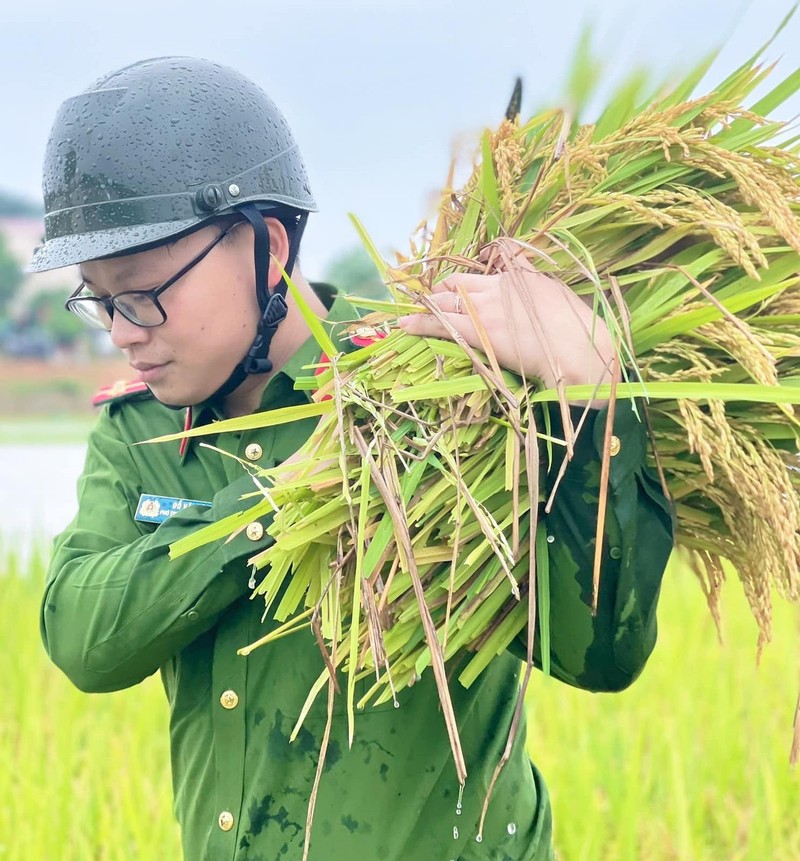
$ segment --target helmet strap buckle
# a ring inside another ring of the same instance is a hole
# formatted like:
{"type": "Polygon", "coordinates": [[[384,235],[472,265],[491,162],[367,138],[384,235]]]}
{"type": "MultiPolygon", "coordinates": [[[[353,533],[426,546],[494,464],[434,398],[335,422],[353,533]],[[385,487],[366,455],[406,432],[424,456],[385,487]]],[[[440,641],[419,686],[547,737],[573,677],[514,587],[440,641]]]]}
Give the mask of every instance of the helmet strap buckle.
{"type": "MultiPolygon", "coordinates": [[[[255,238],[255,255],[256,289],[259,306],[262,310],[255,339],[244,357],[234,369],[228,379],[211,398],[221,400],[237,388],[249,375],[266,374],[273,370],[274,364],[268,357],[271,341],[281,322],[287,317],[288,309],[285,294],[288,286],[284,277],[269,295],[266,281],[269,252],[269,235],[260,213],[253,204],[248,203],[238,209],[253,226],[255,238]]],[[[290,239],[290,245],[286,268],[288,272],[292,271],[308,214],[301,213],[290,239]]]]}
{"type": "Polygon", "coordinates": [[[242,367],[246,375],[251,375],[266,374],[271,372],[273,368],[273,362],[267,357],[262,357],[254,356],[249,353],[242,362],[242,367]]]}
{"type": "Polygon", "coordinates": [[[288,311],[288,306],[285,298],[283,294],[279,292],[273,292],[270,296],[269,300],[263,312],[259,326],[259,331],[263,333],[270,331],[270,339],[282,321],[286,318],[288,311]]]}
{"type": "Polygon", "coordinates": [[[273,337],[282,321],[286,318],[288,311],[288,306],[284,297],[281,293],[275,292],[270,297],[261,317],[258,328],[258,333],[251,346],[242,364],[246,375],[270,373],[274,365],[268,357],[269,349],[273,337]]]}

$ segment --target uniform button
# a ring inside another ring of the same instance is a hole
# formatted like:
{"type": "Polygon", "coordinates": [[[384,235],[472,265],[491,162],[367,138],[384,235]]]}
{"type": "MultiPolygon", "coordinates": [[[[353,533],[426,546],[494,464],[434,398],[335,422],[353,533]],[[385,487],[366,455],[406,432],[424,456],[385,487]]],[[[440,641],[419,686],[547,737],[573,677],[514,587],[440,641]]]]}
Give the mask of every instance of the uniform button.
{"type": "Polygon", "coordinates": [[[186,619],[189,621],[194,621],[198,619],[199,613],[195,610],[189,610],[186,614],[186,619]]]}
{"type": "Polygon", "coordinates": [[[263,525],[260,522],[256,521],[249,524],[246,528],[246,536],[252,541],[258,541],[263,537],[264,531],[263,525]]]}
{"type": "Polygon", "coordinates": [[[238,704],[239,698],[235,691],[231,690],[227,690],[220,696],[220,702],[223,708],[230,710],[235,708],[238,704]]]}
{"type": "Polygon", "coordinates": [[[220,829],[226,832],[232,830],[234,823],[234,817],[232,813],[228,811],[224,811],[219,814],[218,822],[220,829]]]}
{"type": "Polygon", "coordinates": [[[610,456],[614,457],[618,454],[621,448],[621,443],[620,439],[616,436],[612,436],[610,443],[610,456]]]}
{"type": "Polygon", "coordinates": [[[245,451],[245,455],[248,460],[255,461],[259,460],[262,456],[263,452],[262,447],[256,443],[252,443],[246,447],[245,451]]]}
{"type": "Polygon", "coordinates": [[[609,554],[611,558],[617,560],[621,558],[622,553],[621,548],[615,546],[610,548],[609,554]]]}

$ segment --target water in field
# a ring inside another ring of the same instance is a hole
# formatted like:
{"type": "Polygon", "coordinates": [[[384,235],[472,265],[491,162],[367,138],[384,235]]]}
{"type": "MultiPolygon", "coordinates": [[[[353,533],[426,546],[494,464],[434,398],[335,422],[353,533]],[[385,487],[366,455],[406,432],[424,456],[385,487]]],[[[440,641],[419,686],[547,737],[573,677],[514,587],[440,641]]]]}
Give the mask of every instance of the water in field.
{"type": "Polygon", "coordinates": [[[45,545],[70,521],[77,507],[76,483],[83,466],[85,447],[84,443],[30,444],[20,443],[0,444],[0,544],[23,551],[35,544],[45,545]]]}

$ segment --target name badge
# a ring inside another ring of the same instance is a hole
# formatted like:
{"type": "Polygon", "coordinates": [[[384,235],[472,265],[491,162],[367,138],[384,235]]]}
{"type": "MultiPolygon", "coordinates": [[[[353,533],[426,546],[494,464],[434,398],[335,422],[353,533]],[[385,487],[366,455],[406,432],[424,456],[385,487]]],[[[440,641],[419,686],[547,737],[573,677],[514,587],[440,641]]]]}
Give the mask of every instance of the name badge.
{"type": "Polygon", "coordinates": [[[213,503],[206,501],[170,497],[147,494],[141,494],[138,503],[134,519],[141,522],[154,523],[161,523],[178,512],[191,506],[210,507],[213,503]]]}

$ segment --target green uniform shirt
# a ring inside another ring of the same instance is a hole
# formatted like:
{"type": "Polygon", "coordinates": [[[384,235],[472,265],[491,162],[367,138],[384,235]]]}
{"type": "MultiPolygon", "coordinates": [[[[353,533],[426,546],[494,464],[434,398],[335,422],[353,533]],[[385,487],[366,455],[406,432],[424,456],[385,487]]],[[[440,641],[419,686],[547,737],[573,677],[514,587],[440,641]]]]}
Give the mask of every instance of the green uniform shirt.
{"type": "MultiPolygon", "coordinates": [[[[235,652],[270,629],[260,600],[250,601],[246,559],[268,543],[257,528],[169,561],[168,546],[201,526],[251,506],[239,498],[255,487],[238,462],[192,440],[182,456],[177,443],[137,446],[132,443],[182,429],[183,416],[143,394],[107,404],[90,438],[85,469],[79,483],[79,513],[56,543],[42,609],[42,636],[52,659],[82,690],[100,692],[126,688],[160,671],[170,708],[171,753],[175,801],[186,861],[270,861],[301,858],[307,807],[325,721],[324,695],[311,711],[295,743],[288,739],[311,685],[323,667],[313,635],[295,634],[240,658],[235,652]],[[212,502],[210,507],[189,506],[158,525],[133,519],[142,494],[212,502]]],[[[525,725],[494,792],[481,844],[475,840],[480,811],[491,776],[504,749],[518,691],[519,660],[509,653],[495,660],[468,691],[453,680],[451,687],[469,774],[460,815],[456,811],[458,786],[432,673],[399,694],[400,707],[383,706],[357,714],[355,744],[348,750],[343,702],[339,704],[319,792],[311,840],[310,861],[438,861],[484,859],[540,861],[551,857],[551,815],[545,787],[524,751],[525,725]]],[[[593,618],[589,610],[604,412],[593,411],[546,524],[550,540],[552,673],[568,683],[593,690],[617,690],[629,684],[641,670],[655,640],[655,609],[661,576],[671,547],[671,518],[657,482],[644,469],[645,433],[626,403],[619,402],[614,431],[622,446],[612,462],[599,613],[593,618]]],[[[287,426],[204,438],[225,451],[267,467],[287,459],[312,432],[316,419],[287,426]]],[[[320,352],[309,340],[265,388],[260,409],[267,410],[303,402],[308,395],[293,389],[293,380],[320,352]]],[[[352,318],[353,309],[337,299],[328,319],[352,318]]],[[[219,417],[207,408],[194,410],[194,425],[219,417]]]]}

